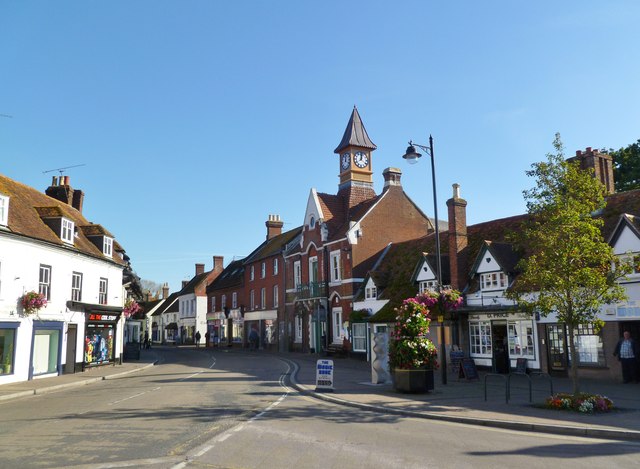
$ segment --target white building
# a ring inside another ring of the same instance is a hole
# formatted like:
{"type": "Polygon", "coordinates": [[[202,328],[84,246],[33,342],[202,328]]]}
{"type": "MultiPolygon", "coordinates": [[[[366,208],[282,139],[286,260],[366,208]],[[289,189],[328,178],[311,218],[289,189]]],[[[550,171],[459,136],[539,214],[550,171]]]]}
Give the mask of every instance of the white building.
{"type": "Polygon", "coordinates": [[[127,266],[127,257],[112,235],[100,225],[89,223],[82,214],[83,192],[71,188],[68,176],[54,177],[52,185],[44,193],[0,175],[0,384],[15,382],[79,371],[88,367],[120,361],[123,345],[123,325],[122,308],[124,301],[123,272],[127,266]],[[40,292],[47,300],[46,306],[30,314],[22,306],[22,299],[27,292],[40,292]]]}

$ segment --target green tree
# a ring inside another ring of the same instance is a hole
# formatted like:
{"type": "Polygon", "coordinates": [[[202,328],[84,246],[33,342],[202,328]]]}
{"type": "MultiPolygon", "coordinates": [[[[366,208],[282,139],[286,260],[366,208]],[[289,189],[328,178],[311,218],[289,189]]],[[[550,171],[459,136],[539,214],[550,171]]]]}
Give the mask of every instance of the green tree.
{"type": "Polygon", "coordinates": [[[640,188],[640,139],[635,143],[631,144],[625,148],[621,148],[616,151],[610,148],[609,153],[613,158],[614,167],[615,191],[620,192],[640,188]]]}
{"type": "Polygon", "coordinates": [[[603,219],[591,215],[605,207],[605,190],[603,185],[593,177],[593,172],[580,170],[577,162],[571,163],[565,160],[560,135],[556,134],[554,142],[555,152],[547,155],[547,161],[535,163],[526,175],[536,178],[535,188],[523,191],[530,217],[520,232],[514,235],[516,243],[523,248],[525,254],[519,264],[521,272],[512,291],[507,294],[527,310],[538,312],[544,317],[555,312],[558,322],[567,326],[571,365],[570,372],[574,394],[579,393],[579,385],[575,336],[578,325],[594,324],[598,330],[604,323],[597,317],[602,305],[622,301],[626,297],[624,289],[616,282],[629,272],[629,266],[619,262],[612,249],[604,240],[602,234],[603,219]]]}

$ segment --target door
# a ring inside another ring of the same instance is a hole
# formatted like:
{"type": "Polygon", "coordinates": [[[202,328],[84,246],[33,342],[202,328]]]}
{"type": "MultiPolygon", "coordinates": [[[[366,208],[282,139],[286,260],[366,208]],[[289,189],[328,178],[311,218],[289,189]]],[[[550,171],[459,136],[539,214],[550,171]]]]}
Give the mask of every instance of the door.
{"type": "Polygon", "coordinates": [[[342,344],[342,308],[333,308],[331,312],[332,312],[332,342],[336,344],[342,344]]]}
{"type": "Polygon", "coordinates": [[[567,371],[567,364],[566,341],[564,326],[556,324],[549,324],[546,326],[547,338],[547,348],[549,364],[549,369],[550,373],[553,373],[566,375],[567,371]]]}
{"type": "Polygon", "coordinates": [[[69,324],[68,327],[67,336],[66,355],[64,371],[64,374],[75,373],[75,365],[77,346],[77,324],[69,324]]]}
{"type": "Polygon", "coordinates": [[[510,362],[508,354],[507,326],[506,322],[499,321],[501,322],[494,321],[491,325],[492,326],[493,350],[493,370],[495,373],[508,374],[510,371],[510,362]]]}

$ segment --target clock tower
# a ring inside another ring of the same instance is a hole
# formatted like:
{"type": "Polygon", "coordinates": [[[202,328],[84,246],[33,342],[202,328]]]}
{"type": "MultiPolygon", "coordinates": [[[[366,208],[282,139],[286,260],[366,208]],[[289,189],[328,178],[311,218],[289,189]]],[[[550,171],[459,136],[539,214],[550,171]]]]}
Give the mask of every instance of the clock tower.
{"type": "Polygon", "coordinates": [[[343,196],[348,208],[376,196],[373,186],[373,177],[371,153],[377,148],[369,138],[355,105],[341,141],[334,151],[339,157],[340,179],[338,195],[343,196]]]}

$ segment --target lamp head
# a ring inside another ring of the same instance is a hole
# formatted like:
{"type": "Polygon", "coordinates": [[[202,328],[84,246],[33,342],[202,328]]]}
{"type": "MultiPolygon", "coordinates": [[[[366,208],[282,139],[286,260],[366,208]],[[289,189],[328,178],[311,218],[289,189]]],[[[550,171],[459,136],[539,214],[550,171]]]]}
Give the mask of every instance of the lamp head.
{"type": "Polygon", "coordinates": [[[416,151],[416,150],[411,141],[410,141],[407,149],[403,157],[408,163],[413,164],[417,163],[419,159],[422,155],[416,151]]]}

